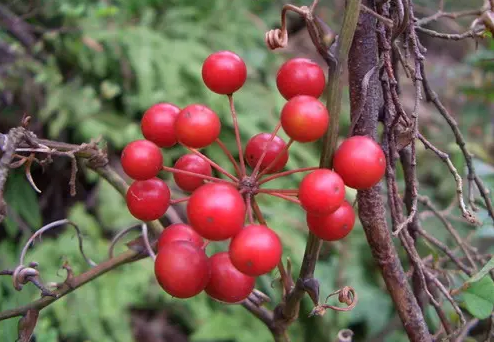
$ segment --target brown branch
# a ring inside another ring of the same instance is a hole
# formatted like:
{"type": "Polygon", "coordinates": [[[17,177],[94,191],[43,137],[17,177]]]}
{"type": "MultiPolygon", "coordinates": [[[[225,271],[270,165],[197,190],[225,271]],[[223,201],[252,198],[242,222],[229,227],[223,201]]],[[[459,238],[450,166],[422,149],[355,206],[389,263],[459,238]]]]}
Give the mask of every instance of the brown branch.
{"type": "Polygon", "coordinates": [[[424,28],[416,25],[416,30],[423,33],[435,38],[458,41],[469,38],[482,38],[484,35],[484,29],[469,30],[465,32],[457,34],[447,33],[443,33],[429,29],[424,28]]]}
{"type": "Polygon", "coordinates": [[[99,264],[95,267],[73,278],[70,284],[64,284],[61,288],[54,292],[55,297],[44,297],[33,302],[17,308],[0,312],[0,321],[6,319],[18,316],[24,315],[28,310],[33,309],[40,310],[44,308],[78,288],[92,280],[121,265],[147,257],[147,254],[132,250],[129,250],[113,258],[99,264]]]}
{"type": "Polygon", "coordinates": [[[434,205],[430,199],[424,196],[419,196],[418,199],[421,203],[433,212],[435,216],[439,219],[444,226],[452,236],[467,258],[471,266],[474,270],[478,268],[477,267],[465,243],[461,237],[451,224],[446,218],[434,205]]]}
{"type": "MultiPolygon", "coordinates": [[[[368,190],[359,191],[357,196],[359,211],[359,217],[365,232],[373,256],[381,271],[388,290],[390,294],[410,340],[425,342],[432,341],[423,316],[415,298],[409,286],[389,232],[386,220],[384,205],[380,192],[380,184],[368,190]]],[[[361,81],[367,72],[378,63],[378,45],[376,33],[376,19],[367,14],[361,14],[349,60],[350,88],[350,101],[352,118],[357,115],[361,101],[361,81]]],[[[380,86],[378,77],[372,77],[369,85],[367,102],[363,117],[356,123],[355,134],[371,136],[375,138],[377,134],[378,119],[381,102],[380,86]]],[[[366,4],[372,8],[373,1],[367,0],[366,4]]]]}
{"type": "Polygon", "coordinates": [[[473,275],[471,268],[468,267],[462,263],[460,259],[456,256],[455,256],[453,251],[450,249],[443,243],[431,235],[429,234],[424,230],[420,228],[417,231],[423,238],[429,242],[434,245],[439,249],[451,259],[451,261],[455,263],[458,267],[460,269],[464,272],[469,276],[473,275]]]}
{"type": "Polygon", "coordinates": [[[438,11],[434,14],[430,16],[417,20],[416,23],[417,26],[424,26],[434,21],[436,21],[442,18],[455,19],[468,16],[480,16],[484,10],[480,9],[476,9],[474,10],[468,10],[453,12],[445,12],[441,10],[438,11]]]}
{"type": "Polygon", "coordinates": [[[455,137],[457,145],[459,146],[467,165],[469,182],[474,182],[483,198],[489,214],[494,223],[494,208],[487,189],[480,178],[476,174],[472,159],[472,155],[467,148],[465,140],[459,128],[457,123],[446,108],[442,103],[437,94],[431,87],[425,73],[425,65],[423,61],[421,61],[420,66],[423,75],[423,79],[422,81],[427,100],[433,103],[440,114],[446,121],[450,127],[455,137]]]}
{"type": "Polygon", "coordinates": [[[4,28],[10,35],[16,39],[29,51],[33,48],[36,43],[36,38],[32,33],[30,27],[27,23],[17,16],[12,12],[4,5],[0,5],[0,27],[4,28]]]}

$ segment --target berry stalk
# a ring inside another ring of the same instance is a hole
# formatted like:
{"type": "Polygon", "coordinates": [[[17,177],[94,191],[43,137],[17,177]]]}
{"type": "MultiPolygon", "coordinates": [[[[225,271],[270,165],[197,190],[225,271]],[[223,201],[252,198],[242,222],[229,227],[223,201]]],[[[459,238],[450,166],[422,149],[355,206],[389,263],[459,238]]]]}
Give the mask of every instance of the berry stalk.
{"type": "Polygon", "coordinates": [[[246,171],[242,145],[240,135],[238,120],[236,113],[232,94],[227,94],[228,97],[232,119],[234,126],[235,135],[237,147],[239,153],[240,169],[240,173],[239,177],[241,178],[245,176],[246,176],[246,171]]]}
{"type": "Polygon", "coordinates": [[[263,179],[264,180],[259,181],[259,186],[268,182],[275,179],[290,175],[296,173],[302,172],[313,171],[318,169],[321,167],[308,167],[306,168],[302,168],[291,170],[286,171],[278,173],[276,173],[270,176],[263,179]]]}
{"type": "Polygon", "coordinates": [[[287,195],[296,196],[298,195],[299,191],[298,189],[268,189],[264,188],[266,189],[259,189],[258,192],[261,193],[279,193],[287,195]]]}
{"type": "Polygon", "coordinates": [[[249,194],[247,194],[246,197],[246,203],[248,220],[250,224],[254,224],[255,223],[254,220],[252,204],[252,200],[253,200],[252,196],[249,194]]]}
{"type": "Polygon", "coordinates": [[[237,162],[232,154],[228,149],[224,143],[223,143],[219,138],[215,141],[220,148],[225,154],[228,158],[233,166],[235,170],[237,177],[242,177],[242,176],[241,170],[237,162]]]}
{"type": "Polygon", "coordinates": [[[293,144],[294,140],[292,139],[290,139],[286,146],[281,150],[273,161],[263,170],[257,175],[256,179],[259,179],[264,175],[269,172],[282,156],[290,147],[293,144]]]}
{"type": "Polygon", "coordinates": [[[268,195],[280,198],[296,204],[301,205],[300,201],[289,196],[284,195],[280,193],[274,192],[261,192],[268,195]]]}
{"type": "Polygon", "coordinates": [[[231,184],[236,184],[236,181],[235,183],[230,181],[215,177],[205,175],[194,172],[179,169],[171,167],[163,166],[162,167],[163,170],[168,172],[187,175],[196,177],[200,178],[214,182],[223,182],[231,184]]]}
{"type": "Polygon", "coordinates": [[[196,149],[188,147],[182,144],[185,148],[186,148],[191,152],[197,155],[207,162],[214,168],[219,172],[226,176],[232,180],[236,183],[238,183],[239,179],[231,174],[223,168],[209,158],[207,157],[196,149]]]}
{"type": "MultiPolygon", "coordinates": [[[[270,138],[266,144],[260,158],[259,159],[252,173],[252,178],[256,178],[263,160],[264,160],[265,157],[268,149],[269,144],[273,141],[277,133],[281,127],[281,121],[279,121],[277,125],[271,134],[270,138]]],[[[280,155],[284,152],[280,151],[280,155]]]]}
{"type": "Polygon", "coordinates": [[[191,196],[187,196],[187,197],[177,199],[173,200],[174,199],[170,200],[170,204],[176,204],[188,201],[190,197],[191,196]]]}
{"type": "MultiPolygon", "coordinates": [[[[277,267],[280,273],[281,282],[282,282],[285,293],[287,293],[290,291],[294,284],[291,274],[287,273],[284,266],[282,259],[278,264],[277,267]]],[[[255,198],[252,198],[251,204],[252,206],[253,211],[259,223],[263,225],[267,226],[267,224],[259,207],[255,198]]]]}

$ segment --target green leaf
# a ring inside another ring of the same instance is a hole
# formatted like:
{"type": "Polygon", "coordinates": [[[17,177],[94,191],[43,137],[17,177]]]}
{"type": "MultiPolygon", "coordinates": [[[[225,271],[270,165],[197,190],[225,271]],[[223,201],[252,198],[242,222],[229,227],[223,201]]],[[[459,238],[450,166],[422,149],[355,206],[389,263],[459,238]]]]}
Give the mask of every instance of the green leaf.
{"type": "Polygon", "coordinates": [[[488,318],[494,309],[494,284],[493,280],[489,277],[484,277],[480,280],[472,283],[469,287],[464,290],[462,295],[463,299],[462,304],[473,316],[477,318],[482,319],[488,318]]]}
{"type": "Polygon", "coordinates": [[[488,274],[490,270],[494,269],[494,257],[492,257],[482,268],[478,273],[474,275],[469,279],[467,281],[468,283],[472,283],[480,281],[482,278],[488,274]]]}

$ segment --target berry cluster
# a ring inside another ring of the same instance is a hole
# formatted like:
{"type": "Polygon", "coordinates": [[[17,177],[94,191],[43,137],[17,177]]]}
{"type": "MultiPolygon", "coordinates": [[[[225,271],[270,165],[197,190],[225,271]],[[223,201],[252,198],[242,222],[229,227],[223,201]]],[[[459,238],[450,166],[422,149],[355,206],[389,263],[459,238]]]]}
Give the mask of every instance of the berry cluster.
{"type": "Polygon", "coordinates": [[[211,298],[232,304],[245,299],[253,290],[256,277],[270,272],[281,262],[282,246],[279,235],[267,226],[255,199],[256,194],[261,193],[281,198],[300,205],[307,213],[307,225],[311,232],[323,240],[332,241],[344,238],[352,230],[355,220],[353,208],[345,199],[345,185],[357,189],[367,189],[379,182],[385,172],[385,156],[379,145],[369,137],[355,136],[344,141],[334,155],[334,170],[310,167],[282,172],[289,158],[288,150],[293,142],[305,143],[319,140],[329,128],[329,114],[325,106],[318,100],[325,88],[325,75],[317,64],[307,59],[295,58],[282,65],[277,74],[277,88],[287,101],[282,109],[279,123],[271,133],[261,132],[250,139],[243,150],[232,95],[243,86],[247,77],[247,69],[243,60],[233,52],[222,51],[211,54],[205,61],[202,68],[202,79],[210,91],[228,96],[239,154],[238,163],[219,138],[221,123],[217,114],[204,104],[191,104],[181,109],[170,103],[159,103],[148,109],[143,115],[141,127],[145,139],[132,142],[126,146],[121,155],[123,169],[134,181],[127,192],[126,200],[130,213],[140,220],[149,221],[160,218],[172,203],[187,202],[188,224],[174,224],[166,228],[159,238],[155,270],[156,278],[165,291],[175,297],[184,298],[195,296],[204,290],[211,298]],[[227,154],[237,174],[233,175],[198,150],[215,143],[227,154]],[[271,189],[263,187],[270,181],[297,172],[308,172],[297,189],[271,189]],[[184,146],[189,152],[178,159],[173,167],[164,166],[160,148],[172,147],[177,144],[184,146]],[[175,184],[185,192],[191,193],[189,197],[172,200],[167,184],[156,175],[162,170],[173,173],[175,184]],[[209,242],[230,240],[228,251],[206,256],[205,249],[209,242]],[[290,139],[287,143],[277,134],[281,127],[290,139]],[[227,179],[213,176],[213,169],[227,179]]]}

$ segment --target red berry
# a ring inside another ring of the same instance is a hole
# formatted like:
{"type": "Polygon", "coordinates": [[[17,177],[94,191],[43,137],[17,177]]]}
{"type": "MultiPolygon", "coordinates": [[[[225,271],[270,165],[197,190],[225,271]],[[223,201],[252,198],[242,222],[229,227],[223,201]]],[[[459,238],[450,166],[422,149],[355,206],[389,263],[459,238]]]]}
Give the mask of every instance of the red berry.
{"type": "Polygon", "coordinates": [[[284,130],[289,137],[294,140],[302,143],[315,141],[322,137],[328,128],[329,120],[329,114],[326,108],[320,101],[313,97],[305,95],[298,95],[289,100],[284,106],[281,112],[281,123],[284,130]]]}
{"type": "Polygon", "coordinates": [[[242,87],[246,80],[247,74],[247,69],[243,60],[236,54],[230,51],[220,51],[210,55],[203,63],[202,72],[203,81],[210,90],[216,93],[225,95],[233,93],[242,87]]]}
{"type": "Polygon", "coordinates": [[[157,145],[150,141],[144,140],[136,140],[127,145],[122,152],[121,157],[121,162],[124,172],[130,177],[136,180],[144,180],[152,178],[156,176],[162,168],[163,162],[163,158],[161,151],[157,145]]]}
{"type": "Polygon", "coordinates": [[[321,239],[327,241],[334,241],[339,240],[347,236],[353,228],[355,221],[355,214],[353,208],[348,202],[344,201],[342,205],[337,210],[330,214],[326,215],[315,215],[308,212],[306,217],[308,226],[312,233],[321,239]]]}
{"type": "Polygon", "coordinates": [[[247,162],[253,169],[256,166],[263,153],[263,151],[267,146],[267,151],[261,163],[260,170],[263,170],[271,164],[282,150],[282,155],[270,169],[267,173],[274,173],[283,169],[288,161],[289,157],[288,151],[284,150],[286,144],[283,139],[277,136],[270,142],[269,141],[271,137],[271,133],[261,133],[252,137],[248,142],[245,148],[245,154],[247,162]]]}
{"type": "Polygon", "coordinates": [[[200,248],[187,241],[175,241],[164,245],[158,252],[155,262],[155,275],[158,282],[163,289],[169,294],[174,297],[181,298],[189,298],[198,294],[204,290],[209,281],[211,272],[209,260],[204,251],[200,248]]]}
{"type": "Polygon", "coordinates": [[[187,213],[191,226],[203,237],[210,240],[217,241],[228,239],[234,236],[241,230],[245,220],[246,208],[244,200],[242,196],[236,188],[228,184],[220,183],[207,183],[193,192],[188,202],[187,209],[187,213]]]}
{"type": "MultiPolygon", "coordinates": [[[[199,156],[192,153],[184,155],[178,159],[174,166],[174,168],[199,174],[207,176],[212,176],[212,169],[210,164],[199,156]]],[[[174,173],[173,175],[175,182],[179,188],[183,190],[188,192],[192,192],[199,187],[204,184],[204,179],[196,176],[189,175],[178,173],[174,173]]]]}
{"type": "Polygon", "coordinates": [[[177,140],[175,136],[175,131],[174,127],[175,121],[180,111],[178,107],[170,103],[159,103],[150,107],[144,114],[141,121],[141,131],[146,139],[153,142],[160,147],[171,147],[177,143],[177,140]]]}
{"type": "Polygon", "coordinates": [[[322,95],[325,87],[325,76],[321,67],[310,59],[302,58],[294,58],[284,63],[279,69],[276,80],[278,89],[284,98],[288,100],[297,95],[307,95],[318,98],[322,95]]]}
{"type": "Polygon", "coordinates": [[[272,230],[265,226],[252,224],[244,227],[232,240],[229,249],[229,254],[233,265],[241,272],[250,276],[258,276],[269,272],[274,269],[281,260],[282,252],[282,246],[281,241],[277,234],[272,230]]]}
{"type": "Polygon", "coordinates": [[[170,191],[166,183],[162,180],[158,178],[151,178],[151,179],[140,181],[136,181],[131,184],[126,194],[126,203],[131,214],[138,219],[144,221],[151,221],[159,218],[165,214],[170,204],[170,191]]]}
{"type": "Polygon", "coordinates": [[[379,145],[372,138],[365,136],[354,136],[345,140],[340,146],[335,153],[333,163],[334,169],[341,177],[347,186],[359,190],[363,190],[368,189],[375,185],[381,180],[385,173],[386,163],[385,154],[379,145]]]}
{"type": "Polygon", "coordinates": [[[300,183],[298,196],[302,206],[309,213],[317,215],[322,215],[331,213],[338,209],[345,199],[345,184],[338,174],[328,169],[319,169],[321,170],[316,170],[305,176],[301,183],[300,183]]]}
{"type": "Polygon", "coordinates": [[[200,104],[192,104],[181,110],[175,122],[175,133],[178,141],[186,146],[194,148],[202,148],[208,146],[218,138],[221,128],[221,123],[217,114],[208,107],[200,104]]]}
{"type": "Polygon", "coordinates": [[[228,303],[237,303],[247,298],[254,288],[256,279],[242,273],[232,265],[228,252],[220,252],[210,257],[211,271],[211,277],[205,291],[209,296],[217,300],[228,303]]]}
{"type": "Polygon", "coordinates": [[[192,229],[192,227],[186,224],[180,223],[172,224],[162,231],[158,240],[157,246],[159,251],[165,244],[176,241],[187,241],[198,247],[202,247],[204,244],[204,239],[192,229]]]}

